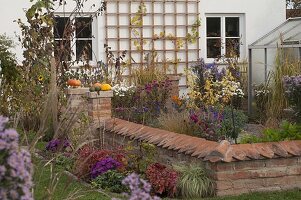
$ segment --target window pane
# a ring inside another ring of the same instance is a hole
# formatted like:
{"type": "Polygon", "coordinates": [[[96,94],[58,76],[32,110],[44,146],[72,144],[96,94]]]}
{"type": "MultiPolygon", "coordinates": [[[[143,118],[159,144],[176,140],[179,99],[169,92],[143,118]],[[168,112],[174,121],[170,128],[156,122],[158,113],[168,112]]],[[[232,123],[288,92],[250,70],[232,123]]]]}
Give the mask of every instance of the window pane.
{"type": "Polygon", "coordinates": [[[217,58],[221,56],[221,40],[219,39],[207,39],[207,58],[217,58]]]}
{"type": "Polygon", "coordinates": [[[217,17],[207,17],[206,21],[207,25],[207,37],[220,37],[221,35],[221,18],[217,17]]]}
{"type": "Polygon", "coordinates": [[[55,17],[54,19],[55,23],[54,30],[54,37],[57,38],[63,38],[64,31],[67,27],[67,25],[69,18],[65,17],[55,17]]]}
{"type": "Polygon", "coordinates": [[[55,54],[56,59],[60,61],[60,62],[63,61],[70,61],[71,59],[71,48],[70,41],[68,40],[56,40],[55,43],[54,56],[55,54]]]}
{"type": "Polygon", "coordinates": [[[239,24],[239,17],[226,17],[226,37],[240,37],[239,24]]]}
{"type": "Polygon", "coordinates": [[[79,38],[91,38],[92,36],[92,18],[88,17],[79,17],[81,18],[76,18],[75,22],[76,24],[76,37],[79,38]]]}
{"type": "Polygon", "coordinates": [[[76,59],[79,60],[92,60],[92,40],[77,40],[76,43],[76,59]]]}
{"type": "Polygon", "coordinates": [[[239,57],[240,55],[240,39],[238,38],[232,39],[234,38],[227,38],[226,41],[226,56],[229,57],[239,57]]]}

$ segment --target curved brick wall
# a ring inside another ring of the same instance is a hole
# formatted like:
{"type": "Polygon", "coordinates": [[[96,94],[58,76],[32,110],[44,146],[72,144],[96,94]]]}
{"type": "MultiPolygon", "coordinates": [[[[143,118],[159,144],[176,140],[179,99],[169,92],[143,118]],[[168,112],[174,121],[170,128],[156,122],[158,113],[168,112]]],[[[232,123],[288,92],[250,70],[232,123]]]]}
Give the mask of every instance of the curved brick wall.
{"type": "Polygon", "coordinates": [[[133,140],[137,142],[147,142],[157,146],[164,161],[178,162],[189,161],[193,160],[198,161],[211,171],[211,174],[216,183],[216,193],[218,196],[223,195],[230,195],[256,191],[266,191],[297,188],[301,188],[301,141],[288,141],[268,143],[248,144],[243,144],[231,145],[228,141],[216,142],[208,141],[204,139],[175,133],[130,122],[114,118],[105,122],[106,135],[105,140],[107,144],[125,144],[129,140],[133,140]]]}

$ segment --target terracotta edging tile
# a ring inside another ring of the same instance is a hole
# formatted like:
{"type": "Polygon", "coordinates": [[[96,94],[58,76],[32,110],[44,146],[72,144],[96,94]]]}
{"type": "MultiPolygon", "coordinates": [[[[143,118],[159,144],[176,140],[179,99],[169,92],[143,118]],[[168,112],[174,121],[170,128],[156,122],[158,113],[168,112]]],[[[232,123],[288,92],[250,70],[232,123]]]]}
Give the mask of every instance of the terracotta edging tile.
{"type": "Polygon", "coordinates": [[[142,125],[116,118],[105,120],[104,128],[112,133],[125,137],[136,140],[150,143],[162,148],[173,150],[179,153],[183,153],[212,163],[219,162],[229,162],[251,160],[256,160],[276,158],[284,158],[294,156],[301,156],[301,141],[288,141],[264,143],[246,144],[235,144],[231,145],[228,141],[215,142],[187,135],[180,134],[142,125]]]}

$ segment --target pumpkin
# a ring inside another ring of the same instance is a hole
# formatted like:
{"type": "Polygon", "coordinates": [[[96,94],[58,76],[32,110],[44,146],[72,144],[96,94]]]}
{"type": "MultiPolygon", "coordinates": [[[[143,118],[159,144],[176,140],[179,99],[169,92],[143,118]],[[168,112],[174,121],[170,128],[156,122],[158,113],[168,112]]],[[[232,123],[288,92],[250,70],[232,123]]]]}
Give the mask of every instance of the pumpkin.
{"type": "Polygon", "coordinates": [[[76,80],[76,85],[77,87],[81,86],[81,81],[80,80],[76,80]]]}
{"type": "Polygon", "coordinates": [[[89,91],[92,92],[96,91],[95,90],[95,87],[93,86],[91,87],[90,87],[89,91]]]}
{"type": "Polygon", "coordinates": [[[97,92],[101,91],[101,87],[97,86],[95,86],[95,91],[97,92]]]}
{"type": "Polygon", "coordinates": [[[70,79],[67,81],[67,85],[74,87],[78,87],[81,86],[81,82],[78,80],[74,79],[70,79]]]}
{"type": "Polygon", "coordinates": [[[104,91],[108,91],[112,89],[112,87],[108,84],[101,84],[101,90],[104,91]]]}
{"type": "Polygon", "coordinates": [[[95,87],[99,87],[100,89],[102,84],[98,82],[92,85],[95,87]]]}

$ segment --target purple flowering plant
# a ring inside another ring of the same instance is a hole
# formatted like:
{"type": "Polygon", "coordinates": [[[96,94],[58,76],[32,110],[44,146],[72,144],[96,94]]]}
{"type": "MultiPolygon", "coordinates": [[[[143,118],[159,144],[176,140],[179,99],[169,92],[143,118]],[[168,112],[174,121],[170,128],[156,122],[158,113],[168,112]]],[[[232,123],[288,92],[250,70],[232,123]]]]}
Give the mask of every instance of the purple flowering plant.
{"type": "Polygon", "coordinates": [[[91,169],[91,173],[90,173],[92,178],[94,179],[98,176],[101,175],[110,170],[114,170],[122,166],[122,164],[116,160],[111,157],[107,157],[107,158],[101,160],[95,163],[91,169]]]}
{"type": "Polygon", "coordinates": [[[191,110],[190,113],[190,119],[191,121],[199,126],[200,130],[199,134],[203,137],[209,140],[218,141],[220,138],[220,131],[222,127],[222,123],[224,119],[223,113],[221,109],[217,109],[213,107],[209,106],[210,107],[202,107],[197,110],[191,110]]]}
{"type": "Polygon", "coordinates": [[[19,150],[19,135],[15,130],[11,129],[5,129],[5,126],[9,119],[0,116],[0,199],[20,200],[29,200],[33,199],[31,189],[33,185],[32,180],[32,171],[31,156],[29,152],[23,149],[19,150]]]}
{"type": "Polygon", "coordinates": [[[163,81],[152,80],[154,81],[135,87],[132,91],[127,92],[126,99],[124,96],[121,98],[117,96],[113,96],[112,102],[114,110],[114,115],[121,118],[138,123],[148,124],[152,123],[154,119],[157,119],[162,111],[166,111],[166,102],[169,97],[171,89],[171,80],[167,79],[163,81]]]}
{"type": "Polygon", "coordinates": [[[285,94],[291,106],[294,108],[296,116],[297,116],[299,120],[301,116],[301,75],[297,76],[285,76],[283,79],[284,86],[285,90],[285,94]]]}
{"type": "MultiPolygon", "coordinates": [[[[128,194],[124,194],[127,199],[130,200],[160,200],[160,198],[156,196],[151,196],[151,190],[152,188],[150,184],[146,181],[140,178],[138,174],[134,173],[133,173],[129,175],[122,181],[122,184],[130,188],[130,193],[128,194]]],[[[117,200],[119,199],[114,198],[111,200],[117,200]]]]}
{"type": "Polygon", "coordinates": [[[68,147],[72,146],[71,145],[70,142],[66,139],[63,140],[59,139],[54,139],[50,141],[49,141],[47,145],[46,144],[46,149],[47,151],[56,152],[61,149],[64,150],[68,147]]]}

